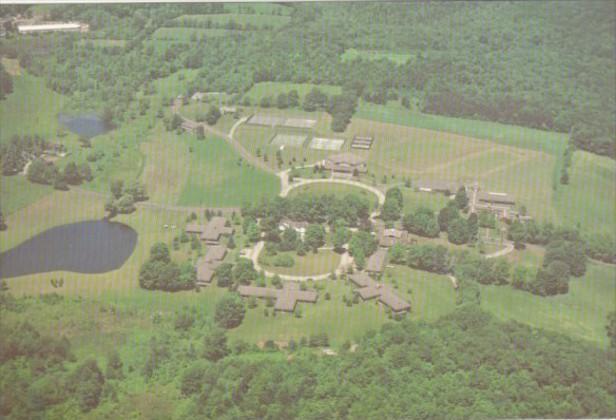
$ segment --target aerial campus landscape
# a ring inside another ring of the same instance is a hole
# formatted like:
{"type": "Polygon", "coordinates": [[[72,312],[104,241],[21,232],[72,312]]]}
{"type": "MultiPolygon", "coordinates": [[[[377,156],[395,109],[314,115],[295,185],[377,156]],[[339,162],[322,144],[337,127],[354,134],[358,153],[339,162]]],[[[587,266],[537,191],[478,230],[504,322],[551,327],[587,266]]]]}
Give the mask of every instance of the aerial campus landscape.
{"type": "Polygon", "coordinates": [[[283,419],[612,418],[616,412],[616,2],[247,3],[72,5],[0,5],[0,418],[283,419]]]}

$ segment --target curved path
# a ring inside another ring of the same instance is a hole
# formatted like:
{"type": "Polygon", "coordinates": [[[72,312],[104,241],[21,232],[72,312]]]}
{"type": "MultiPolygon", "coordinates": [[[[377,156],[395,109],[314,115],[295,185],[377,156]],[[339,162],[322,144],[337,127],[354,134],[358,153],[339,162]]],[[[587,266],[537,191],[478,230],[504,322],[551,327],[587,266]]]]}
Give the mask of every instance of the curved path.
{"type": "Polygon", "coordinates": [[[332,183],[350,185],[370,191],[377,196],[379,206],[383,205],[385,201],[385,194],[380,190],[375,187],[356,181],[344,179],[329,178],[319,179],[300,179],[292,184],[288,184],[288,172],[287,174],[287,182],[280,194],[281,197],[286,197],[291,190],[306,185],[320,183],[332,183]]]}
{"type": "MultiPolygon", "coordinates": [[[[331,272],[315,275],[307,275],[303,276],[295,275],[287,275],[270,272],[261,267],[258,261],[258,258],[264,246],[264,241],[260,241],[252,248],[246,250],[248,258],[252,260],[255,269],[260,272],[263,272],[266,277],[273,277],[277,275],[284,280],[295,281],[322,280],[329,279],[331,272]]],[[[346,251],[341,257],[340,262],[335,271],[336,275],[338,276],[344,273],[347,268],[353,263],[353,258],[346,251]]],[[[324,248],[318,248],[321,250],[334,249],[330,247],[326,247],[324,248]]]]}
{"type": "Polygon", "coordinates": [[[514,243],[507,240],[505,248],[502,249],[492,253],[488,254],[485,255],[485,258],[495,258],[503,256],[508,254],[514,251],[514,243]]]}

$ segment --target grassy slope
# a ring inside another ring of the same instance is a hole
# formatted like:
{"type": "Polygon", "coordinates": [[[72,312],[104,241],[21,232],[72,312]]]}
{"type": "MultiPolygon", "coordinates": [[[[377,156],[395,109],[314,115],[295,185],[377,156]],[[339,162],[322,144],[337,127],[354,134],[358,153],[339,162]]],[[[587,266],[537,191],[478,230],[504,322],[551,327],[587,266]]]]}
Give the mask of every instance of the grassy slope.
{"type": "Polygon", "coordinates": [[[209,136],[205,141],[198,141],[193,136],[184,135],[183,137],[192,149],[190,160],[190,173],[186,184],[179,198],[179,205],[238,206],[245,202],[259,199],[263,196],[273,197],[279,192],[279,182],[277,177],[248,165],[244,162],[240,162],[232,147],[222,139],[209,136]]]}
{"type": "Polygon", "coordinates": [[[53,191],[53,187],[43,185],[30,183],[24,176],[18,175],[9,177],[5,176],[0,176],[0,200],[2,212],[6,215],[10,214],[35,202],[53,191]]]}
{"type": "Polygon", "coordinates": [[[616,228],[616,190],[614,185],[616,178],[616,162],[608,158],[595,155],[582,151],[575,151],[570,173],[570,185],[560,187],[555,195],[554,202],[558,213],[563,222],[572,226],[579,224],[583,230],[595,232],[614,232],[616,228]]]}
{"type": "Polygon", "coordinates": [[[554,297],[541,297],[507,287],[491,286],[482,286],[481,290],[482,302],[482,307],[502,319],[513,319],[530,325],[560,332],[569,335],[586,339],[606,346],[608,342],[605,330],[606,318],[608,313],[616,308],[614,297],[616,293],[616,284],[614,280],[614,267],[600,264],[589,264],[587,274],[582,278],[578,279],[574,278],[570,282],[570,290],[568,294],[554,297]]]}
{"type": "Polygon", "coordinates": [[[14,91],[4,100],[0,102],[0,142],[7,142],[13,135],[38,134],[49,140],[54,140],[59,126],[57,116],[66,102],[66,98],[46,88],[43,80],[23,72],[20,77],[13,77],[14,91]]]}

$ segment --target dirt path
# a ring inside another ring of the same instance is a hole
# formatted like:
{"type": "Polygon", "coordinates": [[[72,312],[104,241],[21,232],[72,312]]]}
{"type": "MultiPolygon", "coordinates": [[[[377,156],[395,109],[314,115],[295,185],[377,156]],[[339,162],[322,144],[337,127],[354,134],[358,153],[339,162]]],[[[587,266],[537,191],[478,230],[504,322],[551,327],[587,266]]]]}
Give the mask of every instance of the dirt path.
{"type": "Polygon", "coordinates": [[[502,249],[498,251],[488,254],[485,255],[485,259],[486,257],[487,259],[500,257],[508,254],[514,251],[515,247],[513,242],[507,241],[506,244],[505,248],[502,249]]]}

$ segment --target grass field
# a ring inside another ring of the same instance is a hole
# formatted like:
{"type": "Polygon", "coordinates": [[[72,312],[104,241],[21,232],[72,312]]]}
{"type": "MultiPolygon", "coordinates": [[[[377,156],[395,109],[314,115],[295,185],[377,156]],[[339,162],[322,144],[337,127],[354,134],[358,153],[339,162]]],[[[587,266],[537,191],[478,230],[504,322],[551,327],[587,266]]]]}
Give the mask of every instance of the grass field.
{"type": "Polygon", "coordinates": [[[294,189],[289,192],[290,197],[306,194],[320,195],[325,194],[332,194],[339,198],[340,198],[348,194],[353,194],[365,198],[369,201],[371,210],[375,209],[378,205],[378,199],[375,194],[365,189],[349,185],[330,183],[315,183],[301,186],[294,189]]]}
{"type": "Polygon", "coordinates": [[[0,102],[0,142],[6,142],[14,135],[37,134],[51,141],[56,141],[56,134],[59,126],[57,115],[66,103],[67,99],[47,88],[43,80],[23,72],[20,76],[13,78],[13,92],[4,100],[0,102]]]}
{"type": "Polygon", "coordinates": [[[97,47],[101,48],[106,47],[126,47],[126,40],[116,39],[82,39],[77,43],[81,46],[97,47]]]}
{"type": "Polygon", "coordinates": [[[33,203],[54,191],[51,186],[30,183],[25,176],[16,175],[11,177],[4,176],[0,176],[0,207],[4,215],[8,215],[33,203]]]}
{"type": "Polygon", "coordinates": [[[614,266],[595,264],[589,264],[587,274],[580,279],[572,278],[570,282],[570,289],[568,294],[554,297],[540,297],[508,287],[496,286],[481,286],[482,307],[504,320],[512,319],[536,327],[548,329],[595,342],[603,346],[607,346],[608,340],[605,330],[607,313],[616,309],[616,303],[614,299],[616,292],[616,284],[614,280],[614,266]]]}
{"type": "Polygon", "coordinates": [[[561,156],[567,145],[567,134],[551,132],[516,126],[484,121],[425,114],[419,112],[409,111],[396,102],[391,102],[385,106],[367,103],[362,101],[355,115],[356,118],[360,118],[414,127],[440,131],[444,131],[491,141],[500,144],[543,152],[557,156],[561,156]]]}
{"type": "Polygon", "coordinates": [[[276,176],[250,166],[240,161],[231,146],[222,139],[209,136],[205,141],[199,141],[191,136],[183,135],[192,150],[190,154],[190,170],[188,180],[179,198],[179,205],[230,206],[239,206],[245,202],[259,199],[263,196],[272,197],[278,194],[280,186],[276,176]]]}
{"type": "Polygon", "coordinates": [[[404,212],[409,212],[419,206],[424,206],[429,208],[436,212],[445,207],[450,200],[445,195],[438,193],[432,193],[418,192],[411,188],[400,187],[403,198],[403,204],[404,212]]]}
{"type": "Polygon", "coordinates": [[[358,58],[366,60],[372,60],[376,61],[386,59],[393,62],[397,64],[404,64],[414,55],[406,53],[397,53],[385,51],[371,50],[360,50],[351,48],[346,50],[345,50],[341,57],[342,61],[352,61],[358,58]]]}
{"type": "Polygon", "coordinates": [[[616,191],[614,184],[616,177],[616,162],[611,159],[582,151],[575,151],[570,172],[570,184],[566,186],[561,186],[555,194],[554,203],[558,214],[563,222],[570,226],[580,225],[583,230],[594,232],[614,232],[616,228],[616,191]]]}
{"type": "Polygon", "coordinates": [[[330,273],[336,270],[340,262],[341,256],[331,250],[320,250],[316,253],[308,252],[305,256],[298,256],[293,252],[281,252],[277,255],[290,255],[295,261],[294,267],[277,267],[272,264],[273,257],[267,257],[263,255],[259,255],[259,263],[268,271],[279,274],[289,275],[304,276],[316,275],[330,273]]]}
{"type": "Polygon", "coordinates": [[[276,29],[289,23],[291,19],[289,16],[281,15],[259,14],[248,14],[234,13],[232,14],[218,14],[186,15],[180,16],[173,21],[179,23],[186,19],[206,23],[208,20],[214,24],[223,26],[228,24],[232,21],[244,29],[247,24],[259,29],[268,28],[276,29]]]}
{"type": "Polygon", "coordinates": [[[183,188],[187,181],[190,169],[190,156],[188,142],[182,140],[174,133],[167,132],[160,123],[153,132],[151,141],[141,144],[141,149],[145,156],[145,166],[141,178],[147,189],[151,201],[166,204],[177,204],[183,188]]]}
{"type": "Polygon", "coordinates": [[[326,85],[300,84],[296,83],[278,82],[261,82],[253,85],[253,86],[245,95],[245,97],[250,97],[253,104],[258,104],[261,99],[266,96],[272,97],[275,101],[278,94],[283,93],[287,94],[290,90],[297,90],[300,100],[300,104],[303,99],[314,87],[319,89],[328,95],[335,95],[340,93],[342,89],[338,86],[326,85]]]}

